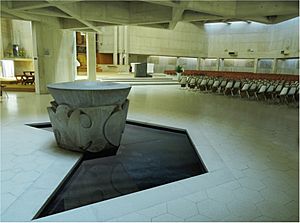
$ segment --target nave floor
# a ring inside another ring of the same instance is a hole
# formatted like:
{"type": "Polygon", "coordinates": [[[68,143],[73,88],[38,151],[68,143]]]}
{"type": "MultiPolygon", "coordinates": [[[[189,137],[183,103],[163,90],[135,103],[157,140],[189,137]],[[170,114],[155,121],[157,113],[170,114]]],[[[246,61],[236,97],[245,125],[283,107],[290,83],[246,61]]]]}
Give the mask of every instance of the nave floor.
{"type": "MultiPolygon", "coordinates": [[[[207,174],[194,177],[136,193],[97,203],[36,220],[37,221],[299,221],[299,215],[299,149],[298,110],[284,105],[273,105],[223,96],[185,90],[176,85],[168,86],[133,86],[129,96],[130,103],[128,119],[187,129],[208,170],[207,174]]],[[[79,154],[61,150],[56,146],[52,132],[32,128],[24,125],[28,123],[49,121],[46,109],[52,99],[50,95],[37,95],[33,93],[25,93],[8,92],[8,98],[1,98],[1,221],[30,221],[42,205],[79,158],[79,154]]]]}

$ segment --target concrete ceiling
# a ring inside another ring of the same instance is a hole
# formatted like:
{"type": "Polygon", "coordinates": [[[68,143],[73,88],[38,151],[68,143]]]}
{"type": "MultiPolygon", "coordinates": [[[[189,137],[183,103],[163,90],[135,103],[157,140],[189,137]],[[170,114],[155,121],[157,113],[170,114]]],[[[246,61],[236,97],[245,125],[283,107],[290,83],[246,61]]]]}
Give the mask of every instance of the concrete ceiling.
{"type": "Polygon", "coordinates": [[[189,22],[198,25],[202,25],[203,23],[241,21],[253,21],[268,24],[274,24],[299,16],[299,4],[298,0],[290,1],[245,1],[241,0],[229,1],[222,0],[210,1],[196,0],[192,1],[180,0],[172,0],[152,1],[148,0],[130,1],[103,1],[71,0],[67,1],[49,0],[21,1],[1,0],[1,18],[7,18],[38,21],[57,26],[63,29],[101,32],[101,27],[111,25],[136,25],[168,29],[173,29],[179,21],[189,22]]]}

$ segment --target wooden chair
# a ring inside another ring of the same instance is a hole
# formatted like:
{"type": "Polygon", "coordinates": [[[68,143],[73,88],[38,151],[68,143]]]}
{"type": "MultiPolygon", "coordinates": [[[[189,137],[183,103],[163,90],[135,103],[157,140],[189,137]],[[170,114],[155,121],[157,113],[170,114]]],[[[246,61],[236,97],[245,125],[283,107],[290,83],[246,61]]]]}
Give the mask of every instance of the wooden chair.
{"type": "Polygon", "coordinates": [[[205,91],[206,90],[207,80],[208,79],[203,79],[200,84],[199,87],[200,91],[205,91]]]}
{"type": "Polygon", "coordinates": [[[194,89],[196,85],[196,78],[194,77],[192,77],[188,85],[189,88],[194,89]]]}
{"type": "Polygon", "coordinates": [[[223,93],[223,91],[224,91],[227,84],[227,80],[223,80],[220,85],[218,91],[220,92],[218,93],[223,93]]]}
{"type": "Polygon", "coordinates": [[[216,92],[217,91],[220,84],[220,80],[216,80],[216,82],[215,80],[212,86],[212,90],[211,88],[212,92],[216,92]]]}
{"type": "Polygon", "coordinates": [[[244,83],[243,87],[242,88],[239,92],[241,98],[246,97],[248,97],[247,92],[250,87],[250,83],[244,83]]]}
{"type": "Polygon", "coordinates": [[[186,78],[185,76],[181,78],[180,83],[180,84],[182,88],[186,87],[187,81],[187,76],[186,78]]]}
{"type": "Polygon", "coordinates": [[[255,96],[257,100],[265,100],[267,99],[265,95],[265,93],[268,88],[269,87],[265,84],[262,84],[259,88],[258,92],[255,92],[255,96]]]}
{"type": "Polygon", "coordinates": [[[233,96],[239,93],[240,88],[241,84],[241,82],[240,81],[236,81],[232,89],[231,88],[231,92],[232,96],[233,96]]]}
{"type": "Polygon", "coordinates": [[[34,72],[35,71],[23,71],[22,80],[22,81],[24,85],[29,84],[34,84],[35,79],[34,72]]]}
{"type": "Polygon", "coordinates": [[[207,84],[207,90],[211,90],[213,85],[214,81],[213,79],[210,79],[207,84]]]}
{"type": "Polygon", "coordinates": [[[229,81],[226,85],[224,90],[223,93],[225,95],[230,95],[231,94],[231,90],[233,86],[234,82],[233,81],[229,81]]]}
{"type": "Polygon", "coordinates": [[[3,93],[4,92],[5,93],[7,98],[8,98],[8,95],[6,91],[3,90],[6,88],[6,85],[0,84],[0,96],[2,99],[3,93]]]}
{"type": "Polygon", "coordinates": [[[17,85],[18,83],[23,84],[23,74],[15,74],[16,82],[17,85]]]}

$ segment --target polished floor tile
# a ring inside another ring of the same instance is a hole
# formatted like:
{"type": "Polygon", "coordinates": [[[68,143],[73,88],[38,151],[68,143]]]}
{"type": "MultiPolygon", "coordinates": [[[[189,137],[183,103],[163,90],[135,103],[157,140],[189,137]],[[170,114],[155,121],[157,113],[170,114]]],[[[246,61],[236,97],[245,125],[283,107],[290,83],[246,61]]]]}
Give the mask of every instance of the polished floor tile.
{"type": "MultiPolygon", "coordinates": [[[[277,105],[242,99],[235,97],[201,93],[196,91],[184,90],[175,85],[153,86],[133,86],[129,96],[130,102],[128,119],[187,129],[208,170],[206,174],[132,194],[79,208],[36,220],[37,221],[299,221],[299,128],[298,109],[282,105],[277,105]]],[[[30,221],[45,201],[78,160],[80,155],[72,152],[64,151],[57,147],[53,135],[49,132],[25,126],[26,123],[49,121],[46,109],[52,99],[50,95],[37,95],[33,93],[18,93],[8,92],[8,98],[1,99],[1,221],[30,221]]]]}

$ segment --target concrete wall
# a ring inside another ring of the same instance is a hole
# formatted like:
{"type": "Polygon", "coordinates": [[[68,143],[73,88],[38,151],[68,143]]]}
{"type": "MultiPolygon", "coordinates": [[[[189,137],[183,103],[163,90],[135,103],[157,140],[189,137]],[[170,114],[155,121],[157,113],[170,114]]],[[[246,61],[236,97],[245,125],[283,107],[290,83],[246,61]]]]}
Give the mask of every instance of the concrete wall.
{"type": "Polygon", "coordinates": [[[11,49],[12,51],[12,45],[14,44],[18,44],[19,46],[19,50],[23,47],[27,55],[24,57],[28,57],[32,58],[33,54],[33,46],[32,39],[31,26],[31,22],[28,21],[16,20],[5,19],[1,18],[1,38],[0,57],[2,58],[13,57],[7,54],[11,49]]]}
{"type": "Polygon", "coordinates": [[[61,82],[70,81],[74,80],[75,70],[75,57],[74,52],[75,42],[74,33],[70,31],[62,30],[47,26],[37,22],[33,22],[33,39],[36,44],[34,44],[34,57],[38,59],[34,61],[37,78],[36,83],[36,93],[48,93],[47,84],[55,82],[61,82]]]}
{"type": "Polygon", "coordinates": [[[267,58],[290,57],[299,57],[299,17],[274,25],[268,25],[252,22],[251,23],[241,22],[232,23],[229,25],[225,23],[207,24],[204,27],[206,33],[207,33],[208,46],[207,57],[213,57],[230,58],[227,51],[235,51],[239,54],[235,58],[267,58]],[[286,50],[289,50],[290,54],[286,56],[281,54],[281,50],[286,50]]]}
{"type": "Polygon", "coordinates": [[[8,48],[11,44],[11,25],[12,20],[1,18],[1,30],[0,35],[1,39],[0,48],[0,59],[2,59],[5,55],[8,48]]]}
{"type": "Polygon", "coordinates": [[[114,27],[112,26],[105,26],[107,27],[102,27],[101,29],[103,33],[99,34],[97,34],[98,36],[98,42],[97,44],[98,48],[98,52],[105,53],[113,53],[114,43],[114,27]]]}
{"type": "MultiPolygon", "coordinates": [[[[276,72],[294,74],[298,74],[299,61],[295,61],[291,62],[293,57],[299,57],[299,18],[295,18],[275,25],[267,25],[253,22],[249,23],[243,22],[236,22],[229,24],[223,23],[211,24],[207,24],[202,27],[197,27],[189,23],[179,22],[176,26],[174,30],[170,30],[133,26],[128,26],[128,54],[140,55],[173,56],[180,57],[211,58],[213,62],[216,58],[225,58],[233,60],[222,61],[226,64],[220,64],[219,70],[238,71],[257,72],[272,73],[274,68],[270,68],[270,62],[264,62],[264,60],[272,60],[273,65],[273,58],[286,58],[276,65],[279,66],[276,72]],[[228,51],[237,52],[237,56],[229,56],[228,51]],[[289,55],[282,55],[281,50],[289,51],[289,55]],[[253,62],[251,65],[243,59],[249,58],[253,62]],[[258,62],[257,67],[254,63],[256,63],[255,58],[258,62]],[[293,68],[289,68],[290,64],[293,68]]],[[[100,52],[113,53],[113,27],[103,27],[104,33],[100,35],[101,46],[99,46],[100,52]]],[[[204,60],[200,65],[200,69],[207,70],[217,70],[216,63],[212,63],[204,60]]],[[[162,67],[169,68],[175,65],[167,63],[164,58],[158,61],[155,70],[161,72],[162,67]]],[[[119,43],[122,43],[123,33],[118,33],[119,43]]],[[[130,62],[137,62],[132,61],[133,57],[131,57],[130,62]]]]}
{"type": "Polygon", "coordinates": [[[31,22],[27,21],[17,20],[12,20],[12,43],[14,44],[18,44],[19,46],[19,50],[22,48],[24,48],[26,53],[26,57],[32,57],[33,55],[33,49],[32,34],[31,30],[32,30],[31,26],[31,22]]]}
{"type": "MultiPolygon", "coordinates": [[[[152,55],[175,56],[183,56],[192,57],[205,56],[207,51],[206,37],[203,29],[189,23],[179,22],[173,30],[135,26],[128,26],[128,54],[152,55]]],[[[99,34],[98,48],[100,53],[113,53],[114,36],[114,27],[102,27],[103,34],[99,34]]],[[[124,33],[119,30],[118,33],[118,48],[124,48],[123,43],[124,33]]]]}
{"type": "Polygon", "coordinates": [[[179,22],[176,26],[174,30],[169,30],[154,28],[131,26],[128,27],[129,39],[129,53],[136,54],[158,55],[169,56],[176,56],[197,57],[206,55],[207,50],[206,47],[207,46],[206,41],[204,30],[194,25],[187,23],[179,22]]]}
{"type": "Polygon", "coordinates": [[[166,70],[174,70],[176,66],[177,61],[177,57],[173,57],[157,56],[150,56],[148,59],[148,63],[153,63],[154,65],[154,72],[157,73],[162,73],[166,70]]]}

